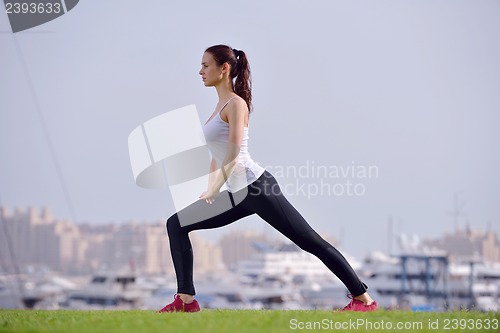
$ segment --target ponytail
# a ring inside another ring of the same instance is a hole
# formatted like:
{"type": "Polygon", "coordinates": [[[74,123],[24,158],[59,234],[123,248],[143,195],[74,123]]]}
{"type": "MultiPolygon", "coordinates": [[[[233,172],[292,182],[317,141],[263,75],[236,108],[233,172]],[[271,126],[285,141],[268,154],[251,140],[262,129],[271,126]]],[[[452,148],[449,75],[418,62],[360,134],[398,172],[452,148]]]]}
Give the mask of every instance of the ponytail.
{"type": "Polygon", "coordinates": [[[252,112],[252,98],[251,87],[252,89],[250,67],[245,53],[241,50],[233,49],[226,45],[216,45],[208,48],[205,52],[210,52],[219,66],[227,62],[231,66],[230,76],[231,80],[234,80],[233,86],[234,92],[246,102],[249,112],[252,112]]]}
{"type": "Polygon", "coordinates": [[[234,89],[235,93],[245,100],[247,104],[249,111],[251,110],[251,103],[252,97],[251,88],[251,78],[250,67],[246,55],[243,51],[234,49],[232,50],[235,54],[237,61],[235,68],[231,76],[233,78],[235,77],[234,89]]]}

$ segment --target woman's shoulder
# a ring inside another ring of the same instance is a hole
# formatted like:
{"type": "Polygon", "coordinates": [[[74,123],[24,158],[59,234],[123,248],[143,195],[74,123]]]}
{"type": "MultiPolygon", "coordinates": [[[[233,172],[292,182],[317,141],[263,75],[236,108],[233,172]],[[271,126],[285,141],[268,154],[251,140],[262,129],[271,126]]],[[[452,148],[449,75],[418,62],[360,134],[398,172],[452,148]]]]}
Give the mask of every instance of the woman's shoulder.
{"type": "Polygon", "coordinates": [[[228,109],[236,111],[240,111],[242,110],[247,111],[248,109],[247,104],[243,98],[238,95],[234,95],[228,104],[227,106],[229,107],[228,109]]]}
{"type": "Polygon", "coordinates": [[[227,105],[221,112],[221,117],[223,121],[228,122],[229,122],[229,117],[233,116],[238,117],[242,115],[246,118],[246,113],[248,113],[248,108],[246,103],[244,99],[237,95],[234,95],[227,105]]]}
{"type": "Polygon", "coordinates": [[[233,104],[233,106],[238,106],[238,107],[242,105],[246,105],[246,103],[244,99],[238,95],[234,94],[236,95],[232,96],[230,101],[228,105],[231,104],[233,104]]]}

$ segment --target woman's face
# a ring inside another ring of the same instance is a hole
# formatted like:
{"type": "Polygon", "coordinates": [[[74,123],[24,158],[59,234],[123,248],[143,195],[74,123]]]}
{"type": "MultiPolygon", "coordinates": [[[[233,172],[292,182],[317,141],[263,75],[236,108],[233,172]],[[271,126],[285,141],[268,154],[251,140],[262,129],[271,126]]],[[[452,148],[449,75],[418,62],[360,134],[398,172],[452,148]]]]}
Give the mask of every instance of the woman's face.
{"type": "Polygon", "coordinates": [[[205,86],[213,86],[222,80],[223,76],[223,66],[218,66],[213,57],[211,53],[205,52],[202,58],[201,68],[199,73],[201,76],[205,86]]]}

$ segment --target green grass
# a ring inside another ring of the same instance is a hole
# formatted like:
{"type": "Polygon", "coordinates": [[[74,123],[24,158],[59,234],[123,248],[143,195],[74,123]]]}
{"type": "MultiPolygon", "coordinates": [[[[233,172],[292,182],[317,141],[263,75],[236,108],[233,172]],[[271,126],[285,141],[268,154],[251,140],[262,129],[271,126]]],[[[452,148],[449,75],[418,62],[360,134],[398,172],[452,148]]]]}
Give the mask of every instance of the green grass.
{"type": "Polygon", "coordinates": [[[0,310],[0,332],[21,332],[74,333],[90,332],[94,333],[179,332],[216,332],[220,333],[229,332],[298,332],[302,331],[339,332],[483,332],[500,332],[500,313],[488,313],[461,311],[441,313],[435,312],[379,311],[372,313],[353,313],[325,311],[269,311],[247,310],[205,310],[200,313],[174,313],[160,314],[150,311],[72,311],[0,310]],[[349,325],[351,322],[361,324],[356,328],[351,327],[346,329],[336,328],[335,325],[349,325]],[[300,325],[314,325],[314,321],[323,325],[315,328],[299,329],[300,325]],[[419,327],[397,329],[398,322],[404,325],[422,325],[419,327]],[[429,327],[429,323],[437,323],[438,327],[429,327]],[[476,326],[480,323],[484,327],[480,329],[476,326]],[[488,322],[491,328],[485,328],[488,322]],[[367,325],[373,325],[371,331],[367,325]],[[393,329],[389,329],[389,322],[393,329]],[[448,329],[444,326],[448,323],[448,329]]]}

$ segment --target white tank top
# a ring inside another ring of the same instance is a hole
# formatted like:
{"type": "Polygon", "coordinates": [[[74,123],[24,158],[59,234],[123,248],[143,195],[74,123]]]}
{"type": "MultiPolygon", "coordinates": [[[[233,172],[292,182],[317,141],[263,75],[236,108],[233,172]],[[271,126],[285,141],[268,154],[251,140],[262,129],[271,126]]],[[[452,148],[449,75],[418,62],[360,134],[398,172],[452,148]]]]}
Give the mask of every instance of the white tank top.
{"type": "MultiPolygon", "coordinates": [[[[244,131],[237,163],[231,174],[226,182],[226,186],[229,192],[235,192],[249,185],[260,177],[266,170],[255,162],[251,157],[248,150],[248,127],[244,127],[244,131]]],[[[221,118],[220,113],[235,96],[232,96],[222,107],[215,116],[206,123],[203,128],[205,138],[210,151],[217,164],[217,168],[221,167],[227,151],[229,132],[229,124],[221,118]]]]}

